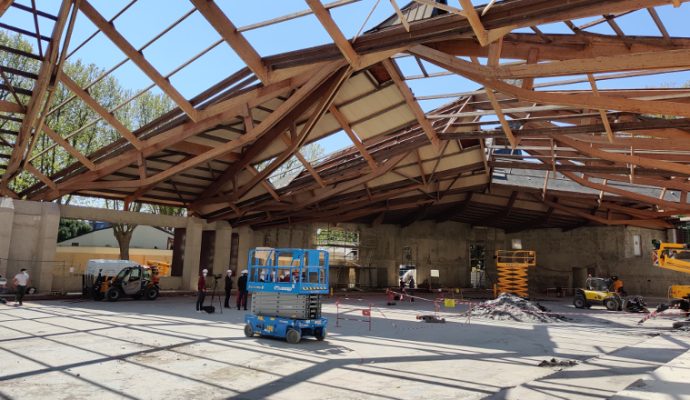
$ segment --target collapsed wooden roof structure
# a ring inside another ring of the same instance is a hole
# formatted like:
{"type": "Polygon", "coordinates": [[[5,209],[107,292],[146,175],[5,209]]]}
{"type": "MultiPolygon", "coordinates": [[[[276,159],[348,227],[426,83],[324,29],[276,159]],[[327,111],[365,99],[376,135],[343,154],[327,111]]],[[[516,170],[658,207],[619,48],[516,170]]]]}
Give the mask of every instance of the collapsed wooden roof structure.
{"type": "Polygon", "coordinates": [[[54,22],[51,36],[18,28],[0,16],[0,27],[31,36],[47,45],[40,55],[4,47],[0,50],[42,60],[38,74],[1,68],[5,98],[0,101],[0,119],[18,121],[18,131],[1,133],[0,192],[7,196],[48,201],[71,194],[182,206],[205,218],[258,227],[313,221],[358,221],[408,224],[421,219],[452,220],[513,230],[543,227],[573,228],[584,224],[627,225],[662,229],[672,227],[672,218],[690,212],[687,195],[690,188],[690,88],[598,89],[601,81],[687,70],[690,65],[690,37],[671,37],[656,8],[680,6],[685,0],[577,0],[562,2],[543,0],[503,0],[475,7],[470,0],[447,1],[416,0],[403,7],[392,0],[396,15],[354,39],[347,39],[330,14],[335,7],[362,7],[358,0],[340,0],[324,4],[317,0],[305,0],[305,11],[239,29],[214,1],[190,0],[195,8],[180,20],[199,12],[220,36],[217,45],[230,46],[247,66],[194,98],[186,99],[117,29],[117,18],[130,4],[109,21],[87,0],[63,0],[56,16],[10,0],[0,0],[1,16],[10,6],[54,22]],[[61,69],[77,14],[86,18],[179,107],[140,129],[131,132],[61,69]],[[72,132],[57,132],[45,123],[46,114],[56,110],[50,99],[52,85],[64,85],[121,134],[121,139],[90,154],[80,154],[67,140],[72,132]],[[332,44],[261,57],[242,33],[306,15],[314,14],[332,39],[332,44]],[[452,73],[477,83],[477,91],[454,93],[448,104],[425,114],[408,82],[452,73]],[[39,169],[32,143],[44,134],[75,158],[74,164],[48,177],[39,169]],[[342,130],[352,141],[353,146],[312,164],[299,154],[300,147],[342,130]],[[629,13],[645,13],[657,36],[627,36],[616,21],[629,13]],[[274,185],[268,177],[292,156],[297,156],[304,168],[285,185],[274,185]],[[7,77],[13,74],[30,75],[36,82],[31,92],[14,90],[7,77]],[[38,183],[18,193],[12,190],[12,180],[23,170],[35,177],[38,183]],[[540,25],[562,23],[573,33],[552,35],[541,30],[540,25]],[[409,57],[419,64],[419,75],[404,74],[398,64],[409,57]],[[593,33],[588,30],[604,23],[616,34],[593,33]],[[563,89],[572,83],[587,83],[587,89],[563,89]],[[439,66],[444,72],[428,72],[426,65],[439,66]],[[572,22],[587,17],[587,24],[572,22]]]}

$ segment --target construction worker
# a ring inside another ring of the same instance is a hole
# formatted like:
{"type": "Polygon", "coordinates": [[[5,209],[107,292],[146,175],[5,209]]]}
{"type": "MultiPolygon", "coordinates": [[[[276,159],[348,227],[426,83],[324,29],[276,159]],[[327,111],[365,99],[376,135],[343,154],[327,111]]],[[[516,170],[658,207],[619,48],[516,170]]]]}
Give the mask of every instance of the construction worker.
{"type": "Polygon", "coordinates": [[[625,296],[625,291],[623,285],[623,281],[616,276],[612,276],[611,278],[612,284],[612,291],[622,296],[625,296]]]}
{"type": "Polygon", "coordinates": [[[30,280],[29,274],[26,269],[22,268],[19,273],[16,274],[13,280],[13,286],[16,288],[17,292],[15,300],[15,306],[19,306],[23,305],[23,298],[26,292],[26,289],[30,280]]]}
{"type": "Polygon", "coordinates": [[[242,271],[237,283],[238,287],[237,304],[237,308],[239,311],[241,306],[247,311],[247,302],[248,292],[247,290],[248,272],[246,269],[242,271]]]}
{"type": "Polygon", "coordinates": [[[198,282],[197,288],[198,290],[197,294],[196,309],[197,312],[203,312],[203,304],[205,299],[206,293],[206,277],[208,273],[208,269],[203,269],[199,277],[198,282]]]}
{"type": "Polygon", "coordinates": [[[224,308],[230,308],[229,303],[229,302],[231,295],[231,290],[233,281],[232,278],[233,273],[232,270],[228,269],[226,273],[225,280],[225,285],[224,287],[225,291],[224,308]]]}

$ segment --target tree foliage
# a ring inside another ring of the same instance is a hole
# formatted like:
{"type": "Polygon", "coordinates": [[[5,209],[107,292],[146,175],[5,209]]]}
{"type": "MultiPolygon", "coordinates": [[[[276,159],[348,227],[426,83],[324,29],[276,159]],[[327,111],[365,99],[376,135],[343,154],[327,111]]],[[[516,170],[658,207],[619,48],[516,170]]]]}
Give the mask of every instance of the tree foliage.
{"type": "Polygon", "coordinates": [[[58,234],[58,242],[62,242],[84,234],[92,231],[92,227],[88,222],[81,220],[69,219],[61,218],[59,223],[58,234]]]}
{"type": "MultiPolygon", "coordinates": [[[[92,63],[69,59],[63,66],[63,72],[83,88],[87,87],[88,94],[107,110],[111,111],[124,126],[133,131],[145,125],[174,107],[174,103],[165,94],[157,94],[147,91],[142,93],[126,88],[112,75],[104,76],[105,70],[92,63]]],[[[120,134],[79,98],[66,88],[61,82],[55,85],[49,114],[44,122],[47,126],[65,139],[75,148],[87,157],[98,149],[120,138],[120,134]]],[[[32,145],[30,158],[34,158],[32,164],[45,174],[49,176],[77,161],[73,156],[46,135],[41,133],[32,145]]],[[[3,51],[0,55],[0,66],[38,74],[40,62],[34,59],[3,51]]],[[[20,122],[0,119],[0,153],[9,156],[12,149],[2,141],[13,144],[17,137],[6,132],[8,131],[19,132],[20,122]]],[[[17,35],[10,35],[0,29],[0,44],[27,52],[32,52],[32,44],[17,35]]],[[[12,182],[10,186],[17,193],[38,181],[34,176],[23,171],[12,182]]],[[[7,74],[9,82],[12,86],[32,91],[35,81],[31,78],[15,74],[7,74]]],[[[14,96],[6,89],[0,89],[0,100],[15,102],[14,96]]],[[[28,104],[29,96],[19,94],[20,100],[24,106],[28,104]]]]}

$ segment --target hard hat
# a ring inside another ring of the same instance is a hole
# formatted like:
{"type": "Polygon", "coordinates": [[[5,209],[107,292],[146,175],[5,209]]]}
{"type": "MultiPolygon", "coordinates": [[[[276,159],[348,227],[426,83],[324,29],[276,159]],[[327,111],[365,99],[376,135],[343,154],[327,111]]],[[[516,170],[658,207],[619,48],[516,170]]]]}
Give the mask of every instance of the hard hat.
{"type": "Polygon", "coordinates": [[[248,272],[247,268],[246,270],[245,268],[243,271],[242,269],[242,274],[247,274],[248,272]]]}
{"type": "Polygon", "coordinates": [[[202,269],[202,273],[208,273],[208,269],[202,269]]]}

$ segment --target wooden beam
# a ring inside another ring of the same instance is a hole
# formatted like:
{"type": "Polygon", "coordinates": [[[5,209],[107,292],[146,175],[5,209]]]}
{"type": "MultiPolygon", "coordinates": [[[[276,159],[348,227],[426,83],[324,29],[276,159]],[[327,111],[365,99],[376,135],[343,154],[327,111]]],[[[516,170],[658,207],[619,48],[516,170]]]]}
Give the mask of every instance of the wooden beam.
{"type": "MultiPolygon", "coordinates": [[[[272,184],[264,179],[261,179],[260,182],[261,184],[264,188],[271,196],[275,201],[280,202],[281,202],[281,198],[280,197],[275,191],[275,189],[272,184]]],[[[246,167],[249,172],[256,177],[257,176],[259,175],[259,171],[254,168],[254,167],[250,165],[246,167]]]]}
{"type": "Polygon", "coordinates": [[[489,44],[488,32],[485,29],[481,21],[479,16],[474,7],[471,0],[458,0],[461,5],[464,13],[471,27],[475,34],[475,36],[481,45],[485,46],[489,44]]]}
{"type": "Polygon", "coordinates": [[[15,103],[4,100],[0,100],[0,112],[21,113],[25,113],[26,110],[25,107],[20,104],[15,103]]]}
{"type": "Polygon", "coordinates": [[[136,65],[168,96],[195,122],[199,119],[198,113],[191,104],[172,85],[169,80],[163,77],[145,58],[143,54],[135,49],[115,28],[114,25],[108,22],[87,0],[82,0],[79,6],[81,10],[96,26],[107,37],[136,65]]]}
{"type": "MultiPolygon", "coordinates": [[[[527,60],[526,60],[528,64],[537,64],[539,57],[539,48],[531,47],[528,53],[527,60]]],[[[524,78],[522,84],[522,88],[528,90],[532,90],[534,86],[534,78],[524,78]]]]}
{"type": "MultiPolygon", "coordinates": [[[[269,133],[261,137],[247,149],[243,153],[240,160],[228,167],[219,178],[210,185],[204,191],[193,204],[192,207],[197,207],[201,205],[213,203],[210,199],[222,190],[223,186],[229,182],[238,173],[255,159],[271,142],[279,137],[292,123],[321,97],[324,84],[330,77],[330,75],[324,75],[322,71],[313,78],[320,80],[317,82],[311,80],[304,85],[310,85],[309,92],[303,92],[299,100],[285,110],[285,114],[281,120],[281,124],[276,124],[269,133]]],[[[272,112],[269,117],[274,116],[285,103],[283,103],[280,107],[272,112]]],[[[335,64],[328,72],[332,75],[335,71],[335,64]]],[[[295,93],[287,100],[289,101],[299,93],[295,93]]],[[[228,201],[224,196],[222,202],[228,201]]]]}
{"type": "Polygon", "coordinates": [[[554,134],[553,139],[563,144],[573,148],[586,155],[605,160],[621,163],[631,164],[644,167],[678,173],[684,175],[690,175],[690,166],[685,164],[649,159],[638,155],[634,156],[616,153],[612,153],[592,147],[588,144],[565,136],[555,136],[554,134]]]}
{"type": "Polygon", "coordinates": [[[447,5],[433,0],[414,0],[415,2],[426,5],[455,14],[462,16],[465,16],[466,13],[463,10],[453,7],[447,5]]]}
{"type": "MultiPolygon", "coordinates": [[[[174,127],[147,140],[141,152],[147,157],[167,148],[173,147],[177,150],[199,155],[212,149],[206,146],[201,147],[192,143],[188,146],[185,140],[200,133],[214,128],[240,115],[246,107],[253,108],[290,90],[296,89],[307,81],[306,76],[299,76],[252,90],[235,96],[209,107],[201,113],[202,119],[196,122],[190,121],[174,127]],[[185,148],[176,148],[183,144],[185,148]]],[[[99,162],[96,171],[91,171],[62,182],[57,185],[64,194],[76,190],[82,190],[88,188],[90,183],[136,162],[140,152],[134,148],[115,157],[99,162]]],[[[46,193],[34,198],[34,200],[54,200],[55,193],[46,193]]],[[[231,157],[235,160],[236,154],[231,152],[217,157],[223,159],[231,157]]],[[[327,69],[333,70],[335,66],[329,65],[327,69]]]]}
{"type": "Polygon", "coordinates": [[[141,141],[110,112],[98,103],[87,91],[83,89],[74,81],[70,77],[63,73],[60,77],[60,79],[68,89],[80,98],[86,104],[116,130],[138,150],[143,148],[141,141]]]}
{"type": "Polygon", "coordinates": [[[402,24],[407,32],[410,32],[410,26],[405,15],[402,12],[399,6],[398,5],[396,0],[389,0],[396,14],[400,20],[401,24],[402,24]]]}
{"type": "Polygon", "coordinates": [[[302,145],[318,122],[330,106],[342,85],[348,78],[351,75],[352,69],[348,67],[342,69],[338,76],[333,77],[328,84],[326,92],[322,95],[320,100],[313,113],[304,125],[301,131],[295,140],[290,143],[286,150],[272,160],[270,164],[263,169],[246,184],[237,190],[234,196],[235,200],[239,200],[261,181],[265,180],[271,173],[291,157],[302,145]]]}
{"type": "Polygon", "coordinates": [[[665,208],[675,209],[681,211],[686,212],[690,211],[690,206],[678,203],[655,198],[650,196],[643,195],[638,193],[608,185],[592,182],[584,177],[580,177],[573,173],[569,172],[560,172],[566,177],[583,186],[624,197],[630,199],[643,202],[649,204],[656,205],[665,208]]]}
{"type": "MultiPolygon", "coordinates": [[[[599,109],[600,116],[606,132],[609,142],[614,143],[614,134],[611,128],[611,126],[605,109],[599,109]]],[[[597,86],[596,81],[591,73],[587,75],[592,91],[595,96],[599,96],[599,92],[597,86]]]]}
{"type": "Polygon", "coordinates": [[[673,225],[660,219],[641,219],[619,220],[613,220],[600,217],[557,203],[547,200],[543,200],[544,204],[566,213],[591,221],[604,225],[626,225],[654,229],[665,229],[672,228],[673,225]]]}
{"type": "Polygon", "coordinates": [[[334,42],[350,65],[356,70],[359,68],[359,56],[355,51],[351,44],[345,37],[339,28],[335,23],[332,18],[329,11],[323,5],[319,0],[305,0],[314,13],[314,14],[332,38],[334,42]]]}
{"type": "Polygon", "coordinates": [[[22,124],[9,161],[0,183],[0,193],[4,194],[8,193],[8,185],[11,180],[25,158],[25,154],[33,131],[34,125],[44,104],[45,100],[44,96],[46,92],[51,84],[51,78],[58,59],[59,45],[61,36],[67,21],[72,2],[71,0],[63,0],[58,15],[58,20],[54,25],[50,41],[44,59],[42,60],[37,79],[34,85],[33,92],[26,109],[22,124]]]}
{"type": "MultiPolygon", "coordinates": [[[[294,155],[307,170],[309,173],[321,187],[325,187],[326,185],[322,178],[321,178],[317,172],[312,166],[308,160],[304,157],[298,149],[294,155]]],[[[289,146],[292,142],[289,134],[279,135],[284,143],[289,146]]]]}
{"type": "Polygon", "coordinates": [[[0,0],[0,16],[2,16],[5,12],[11,5],[13,2],[13,0],[0,0]]]}
{"type": "Polygon", "coordinates": [[[43,132],[47,134],[53,141],[62,147],[70,154],[90,170],[96,170],[96,165],[64,139],[61,136],[45,124],[43,127],[43,132]]]}
{"type": "Polygon", "coordinates": [[[25,169],[45,184],[45,185],[54,190],[58,189],[57,188],[56,184],[31,164],[31,162],[27,162],[24,166],[25,169]]]}
{"type": "Polygon", "coordinates": [[[570,94],[566,95],[557,93],[526,90],[506,83],[502,81],[488,78],[467,72],[465,66],[472,63],[457,58],[422,45],[418,45],[410,49],[411,52],[430,62],[466,77],[486,86],[525,101],[563,105],[585,109],[597,108],[644,114],[656,114],[672,116],[681,116],[690,117],[690,108],[683,103],[664,101],[654,101],[627,99],[609,96],[595,96],[587,94],[570,94]]]}
{"type": "Polygon", "coordinates": [[[486,89],[486,95],[490,102],[499,120],[503,130],[511,145],[512,149],[516,149],[518,142],[507,120],[504,115],[492,89],[486,89]]]}
{"type": "Polygon", "coordinates": [[[401,93],[411,111],[415,116],[418,122],[429,139],[438,151],[440,148],[440,141],[436,132],[423,111],[415,99],[413,94],[399,72],[397,68],[391,59],[385,59],[382,63],[401,93]]]}
{"type": "Polygon", "coordinates": [[[336,119],[343,130],[348,136],[354,145],[363,157],[367,162],[369,166],[372,170],[376,168],[377,164],[376,162],[366,149],[366,148],[356,134],[352,129],[349,123],[345,117],[336,106],[334,103],[329,110],[332,116],[336,119]]]}
{"type": "Polygon", "coordinates": [[[197,9],[220,35],[231,47],[235,52],[263,83],[270,82],[270,77],[269,72],[261,59],[261,57],[226,15],[216,4],[213,0],[190,0],[197,9]]]}
{"type": "Polygon", "coordinates": [[[299,89],[276,109],[273,113],[269,114],[262,122],[251,131],[246,133],[238,138],[220,145],[202,154],[180,163],[170,168],[155,175],[149,176],[146,180],[120,181],[108,181],[114,187],[136,187],[148,185],[167,179],[176,174],[239,148],[258,139],[277,123],[303,99],[319,86],[325,78],[329,77],[334,72],[330,69],[325,69],[311,80],[299,89]]]}
{"type": "Polygon", "coordinates": [[[642,53],[624,54],[583,59],[574,59],[559,61],[553,61],[544,63],[504,66],[496,68],[492,74],[495,79],[513,79],[543,77],[565,76],[581,74],[602,73],[616,71],[627,71],[651,69],[663,69],[690,66],[690,49],[681,49],[679,50],[670,50],[642,53]]]}

